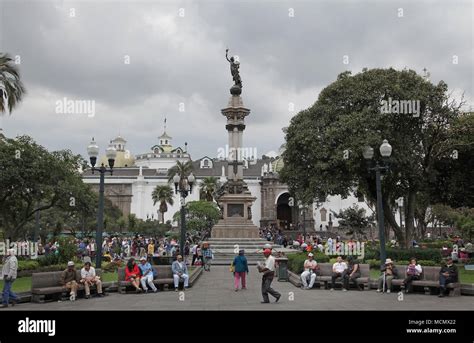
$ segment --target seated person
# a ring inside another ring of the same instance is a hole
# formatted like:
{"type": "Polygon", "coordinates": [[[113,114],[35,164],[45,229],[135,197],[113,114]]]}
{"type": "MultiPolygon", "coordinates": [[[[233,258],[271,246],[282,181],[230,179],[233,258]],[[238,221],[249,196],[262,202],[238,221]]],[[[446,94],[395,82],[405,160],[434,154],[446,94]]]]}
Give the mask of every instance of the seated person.
{"type": "Polygon", "coordinates": [[[179,291],[178,290],[179,283],[181,279],[184,281],[184,289],[188,288],[188,283],[189,279],[187,267],[185,262],[183,262],[183,258],[181,255],[177,255],[177,260],[172,263],[172,269],[173,277],[174,281],[175,291],[179,291]]]}
{"type": "Polygon", "coordinates": [[[406,293],[412,292],[412,282],[415,280],[419,280],[422,272],[422,267],[418,264],[417,263],[416,258],[410,258],[410,263],[407,268],[406,273],[407,277],[404,279],[403,284],[406,293]]]}
{"type": "Polygon", "coordinates": [[[348,268],[344,271],[342,276],[343,280],[343,291],[346,291],[350,289],[350,282],[353,282],[357,287],[356,279],[360,277],[361,277],[360,266],[359,261],[352,256],[349,256],[348,261],[348,268]]]}
{"type": "Polygon", "coordinates": [[[125,281],[130,281],[131,283],[135,288],[137,293],[141,293],[140,284],[140,271],[137,265],[136,264],[135,260],[133,257],[129,259],[125,268],[125,281]]]}
{"type": "Polygon", "coordinates": [[[60,283],[64,287],[69,291],[70,291],[70,299],[71,301],[75,301],[77,296],[78,280],[79,281],[76,273],[74,261],[69,261],[67,265],[67,269],[62,272],[60,283]]]}
{"type": "Polygon", "coordinates": [[[453,260],[452,258],[447,258],[447,262],[446,263],[441,269],[439,273],[440,292],[439,297],[444,297],[446,292],[446,285],[450,283],[454,283],[458,282],[458,270],[456,265],[454,265],[453,260]]]}
{"type": "Polygon", "coordinates": [[[335,286],[335,281],[338,277],[342,277],[344,272],[348,268],[346,263],[343,260],[341,256],[338,256],[336,261],[337,262],[333,264],[332,272],[333,271],[331,279],[331,289],[329,290],[333,291],[335,286]]]}
{"type": "Polygon", "coordinates": [[[311,289],[313,286],[317,276],[316,272],[318,268],[317,262],[313,259],[313,253],[309,253],[308,255],[308,259],[304,261],[304,270],[301,275],[302,284],[301,288],[304,289],[311,289]],[[308,287],[308,278],[310,282],[308,287]]]}
{"type": "Polygon", "coordinates": [[[91,262],[86,262],[81,270],[81,278],[80,283],[84,284],[85,292],[85,298],[88,299],[90,298],[90,286],[95,284],[97,288],[97,294],[100,298],[104,296],[102,290],[102,284],[99,276],[96,275],[96,273],[95,268],[91,266],[91,262]]]}
{"type": "Polygon", "coordinates": [[[377,292],[385,292],[389,293],[391,292],[392,280],[398,278],[398,271],[393,262],[390,258],[387,258],[385,262],[385,263],[381,269],[382,274],[379,278],[379,283],[378,287],[377,292]]]}
{"type": "Polygon", "coordinates": [[[144,291],[146,292],[148,291],[147,284],[153,291],[155,293],[158,291],[156,287],[153,282],[153,268],[149,262],[148,263],[146,257],[141,257],[140,259],[140,263],[139,267],[141,272],[141,284],[144,291]]]}

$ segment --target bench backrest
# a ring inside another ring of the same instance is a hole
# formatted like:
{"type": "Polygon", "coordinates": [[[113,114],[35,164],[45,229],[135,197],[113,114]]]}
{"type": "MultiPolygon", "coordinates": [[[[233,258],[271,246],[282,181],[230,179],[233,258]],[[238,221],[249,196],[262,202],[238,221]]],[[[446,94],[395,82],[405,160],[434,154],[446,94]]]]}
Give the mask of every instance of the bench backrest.
{"type": "MultiPolygon", "coordinates": [[[[333,264],[331,263],[318,263],[319,268],[321,276],[331,276],[333,271],[332,270],[333,264]]],[[[369,277],[370,275],[370,268],[369,264],[359,264],[361,273],[361,277],[369,277]]]]}
{"type": "Polygon", "coordinates": [[[441,269],[441,267],[426,266],[428,267],[423,267],[423,279],[429,281],[439,281],[439,273],[441,269]]]}
{"type": "MultiPolygon", "coordinates": [[[[64,271],[56,271],[52,272],[48,272],[32,273],[32,288],[40,288],[60,286],[61,284],[61,276],[64,271]]],[[[80,269],[76,269],[76,273],[77,281],[81,279],[80,269]]],[[[101,270],[96,270],[96,273],[99,277],[101,274],[101,270]]]]}

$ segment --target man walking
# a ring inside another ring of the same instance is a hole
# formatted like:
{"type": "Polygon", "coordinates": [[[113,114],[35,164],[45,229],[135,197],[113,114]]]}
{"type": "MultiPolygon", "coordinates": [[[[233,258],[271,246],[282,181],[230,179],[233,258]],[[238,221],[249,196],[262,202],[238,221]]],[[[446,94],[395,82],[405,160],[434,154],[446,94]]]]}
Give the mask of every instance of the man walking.
{"type": "Polygon", "coordinates": [[[17,277],[18,262],[15,253],[15,249],[8,249],[6,257],[3,263],[2,274],[4,282],[3,295],[3,301],[2,308],[7,308],[10,300],[13,307],[17,303],[18,299],[15,293],[13,293],[11,289],[13,283],[17,277]]]}
{"type": "Polygon", "coordinates": [[[270,303],[268,293],[270,293],[276,299],[275,302],[278,302],[281,296],[280,293],[271,288],[271,284],[273,280],[275,271],[275,258],[271,254],[271,249],[265,249],[263,253],[265,257],[265,265],[258,264],[258,271],[263,273],[262,282],[262,291],[263,301],[260,303],[270,303]]]}

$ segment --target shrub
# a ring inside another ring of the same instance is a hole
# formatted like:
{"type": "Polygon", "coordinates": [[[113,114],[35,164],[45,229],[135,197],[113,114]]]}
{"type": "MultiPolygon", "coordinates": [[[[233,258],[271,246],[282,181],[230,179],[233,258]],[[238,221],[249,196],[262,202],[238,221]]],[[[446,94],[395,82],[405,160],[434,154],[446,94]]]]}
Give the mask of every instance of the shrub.
{"type": "MultiPolygon", "coordinates": [[[[391,258],[392,260],[399,261],[409,261],[413,256],[418,260],[430,260],[438,263],[442,261],[442,255],[440,249],[427,248],[427,249],[416,248],[406,249],[386,248],[386,254],[387,258],[391,258]]],[[[380,259],[379,252],[377,249],[375,259],[380,259]]]]}
{"type": "Polygon", "coordinates": [[[18,262],[18,271],[27,270],[35,270],[38,268],[39,264],[40,263],[36,260],[21,260],[19,261],[18,262]]]}
{"type": "Polygon", "coordinates": [[[42,256],[37,259],[39,266],[47,266],[54,265],[59,263],[59,256],[55,254],[52,253],[47,255],[42,256]]]}
{"type": "Polygon", "coordinates": [[[75,257],[77,253],[77,247],[74,241],[74,238],[70,237],[62,237],[58,239],[59,248],[58,246],[59,256],[59,262],[62,263],[66,263],[69,261],[73,260],[73,257],[75,257]]]}

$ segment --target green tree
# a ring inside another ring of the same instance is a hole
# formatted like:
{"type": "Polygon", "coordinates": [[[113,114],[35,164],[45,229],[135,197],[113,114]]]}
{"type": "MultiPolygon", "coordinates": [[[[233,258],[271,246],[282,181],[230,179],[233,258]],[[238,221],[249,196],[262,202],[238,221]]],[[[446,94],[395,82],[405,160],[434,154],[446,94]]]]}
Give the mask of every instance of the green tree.
{"type": "Polygon", "coordinates": [[[159,202],[160,203],[159,210],[160,214],[161,212],[162,219],[162,223],[164,223],[164,215],[168,210],[168,208],[167,204],[173,205],[174,204],[173,193],[173,189],[168,185],[157,185],[153,191],[152,194],[153,203],[154,205],[159,202]]]}
{"type": "Polygon", "coordinates": [[[375,173],[368,171],[362,152],[366,146],[371,145],[376,152],[374,159],[383,164],[377,149],[385,138],[393,147],[390,163],[390,172],[384,175],[382,182],[384,215],[385,222],[394,232],[398,241],[407,247],[413,236],[415,208],[417,196],[428,189],[427,181],[432,177],[434,163],[450,158],[452,145],[448,142],[450,134],[449,129],[461,114],[461,105],[449,100],[447,85],[441,80],[436,86],[411,70],[398,71],[391,68],[366,70],[356,75],[346,72],[339,75],[336,81],[322,90],[315,104],[293,117],[287,131],[283,169],[280,173],[282,180],[287,183],[292,193],[307,203],[331,195],[340,194],[345,197],[357,190],[364,194],[371,202],[376,202],[375,173]],[[418,112],[394,111],[383,113],[381,106],[382,101],[413,101],[419,105],[418,112]],[[402,195],[405,199],[405,229],[401,229],[394,217],[395,201],[402,195]]]}
{"type": "Polygon", "coordinates": [[[219,187],[219,182],[217,177],[210,176],[212,177],[206,177],[201,181],[200,186],[200,198],[212,202],[214,199],[214,194],[217,190],[219,187]]]}
{"type": "Polygon", "coordinates": [[[366,230],[370,227],[374,225],[374,214],[368,216],[364,208],[360,208],[356,205],[342,210],[337,213],[332,211],[334,215],[338,220],[339,227],[346,230],[348,235],[366,235],[366,230]]]}
{"type": "Polygon", "coordinates": [[[67,150],[48,152],[45,148],[35,143],[29,136],[21,136],[14,139],[6,138],[0,141],[0,209],[0,222],[6,232],[6,236],[13,238],[22,237],[25,233],[24,228],[26,223],[33,219],[37,211],[43,211],[56,206],[63,208],[70,207],[71,203],[83,197],[77,193],[86,192],[80,175],[78,171],[82,159],[79,155],[75,155],[67,150]]]}
{"type": "Polygon", "coordinates": [[[20,79],[20,74],[17,67],[9,55],[4,53],[5,54],[0,54],[0,116],[8,110],[10,114],[14,108],[20,103],[26,91],[20,79]],[[4,97],[6,98],[7,102],[5,102],[4,97]]]}
{"type": "MultiPolygon", "coordinates": [[[[210,230],[218,221],[220,217],[220,210],[216,203],[212,202],[204,201],[192,201],[187,203],[185,207],[186,211],[186,227],[189,231],[196,232],[200,232],[204,230],[210,230]]],[[[175,221],[180,222],[180,211],[178,211],[174,214],[173,218],[175,221]]]]}

